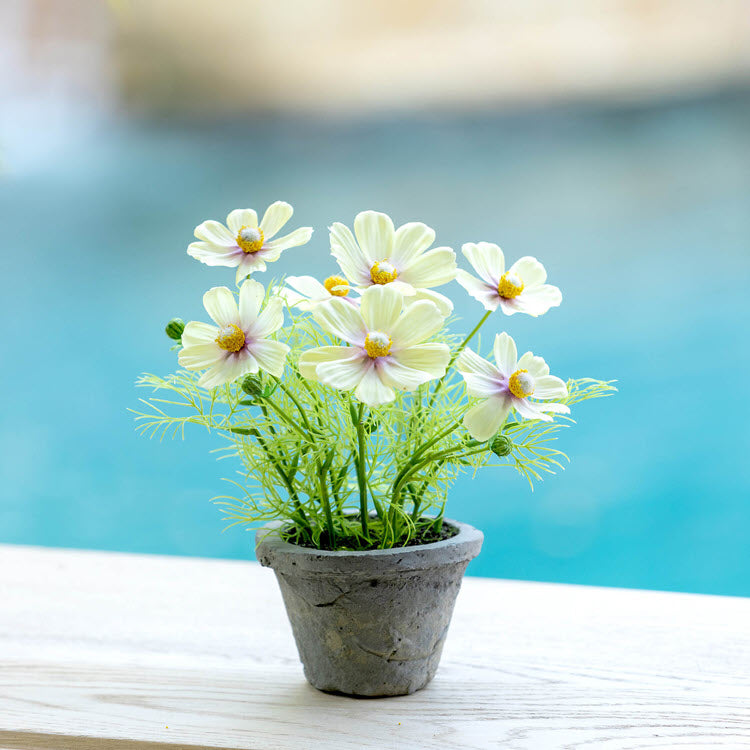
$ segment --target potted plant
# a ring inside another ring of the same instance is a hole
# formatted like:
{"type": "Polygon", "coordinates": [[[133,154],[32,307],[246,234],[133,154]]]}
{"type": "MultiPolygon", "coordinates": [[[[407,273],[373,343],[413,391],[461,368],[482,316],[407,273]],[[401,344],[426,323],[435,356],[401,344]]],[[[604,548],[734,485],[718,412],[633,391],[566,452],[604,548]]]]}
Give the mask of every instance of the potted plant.
{"type": "Polygon", "coordinates": [[[279,201],[268,208],[260,222],[252,209],[233,210],[224,223],[209,220],[197,227],[187,254],[208,265],[236,267],[237,292],[223,285],[207,291],[202,301],[213,323],[170,321],[166,333],[177,342],[180,370],[166,377],[143,375],[138,383],[160,392],[137,417],[143,431],[182,433],[187,424],[198,424],[224,439],[224,449],[242,464],[236,495],[216,499],[231,523],[256,526],[256,558],[277,575],[307,678],[318,689],[356,695],[397,695],[418,691],[434,676],[465,567],[481,550],[482,532],[444,516],[449,486],[461,472],[496,465],[514,467],[531,482],[561,466],[563,454],[550,444],[573,404],[612,392],[612,384],[590,379],[564,381],[551,374],[543,358],[528,352],[519,357],[514,339],[500,329],[501,314],[542,315],[562,301],[559,288],[547,284],[545,268],[534,257],[522,257],[507,268],[501,248],[491,243],[466,243],[461,250],[473,271],[457,270],[455,253],[448,247],[433,247],[435,231],[418,222],[395,228],[389,216],[368,210],[356,216],[353,229],[336,222],[330,229],[330,249],[339,268],[323,280],[293,275],[264,287],[256,277],[286,249],[309,242],[313,230],[304,228],[276,237],[293,213],[290,205],[279,201]],[[445,326],[454,306],[448,297],[433,289],[455,279],[485,309],[479,321],[466,335],[452,335],[445,326]],[[493,316],[489,359],[474,350],[479,330],[493,316]],[[167,414],[165,407],[184,407],[179,414],[167,414]]]}

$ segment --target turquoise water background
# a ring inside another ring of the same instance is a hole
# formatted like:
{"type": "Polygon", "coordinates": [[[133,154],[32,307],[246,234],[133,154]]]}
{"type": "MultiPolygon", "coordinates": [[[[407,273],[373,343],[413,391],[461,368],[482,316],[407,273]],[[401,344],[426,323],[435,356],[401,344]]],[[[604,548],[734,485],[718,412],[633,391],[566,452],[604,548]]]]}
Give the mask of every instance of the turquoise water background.
{"type": "MultiPolygon", "coordinates": [[[[137,405],[133,382],[142,370],[166,374],[176,365],[162,326],[171,316],[203,320],[201,294],[210,286],[233,283],[233,270],[203,267],[184,253],[195,225],[206,218],[223,218],[230,209],[288,199],[296,208],[294,224],[317,227],[311,245],[287,252],[272,273],[330,274],[326,226],[366,208],[387,211],[397,223],[419,219],[436,228],[439,243],[459,248],[464,241],[489,240],[501,245],[510,259],[529,253],[540,258],[564,295],[563,305],[540,319],[493,317],[487,333],[506,328],[524,349],[544,355],[556,375],[618,378],[618,396],[576,408],[577,425],[563,433],[559,446],[573,457],[570,467],[530,492],[524,480],[507,468],[460,479],[452,494],[448,515],[476,524],[487,534],[484,551],[469,569],[474,575],[750,595],[750,407],[745,386],[750,368],[750,95],[738,94],[656,107],[538,110],[521,114],[429,115],[349,123],[276,119],[248,122],[133,122],[103,125],[56,149],[32,168],[2,175],[3,418],[0,434],[0,542],[241,558],[252,557],[250,534],[236,528],[225,531],[213,498],[233,469],[208,453],[215,444],[196,428],[184,443],[149,441],[136,435],[128,408],[137,405]]],[[[468,329],[482,312],[454,283],[447,289],[468,329]]]]}

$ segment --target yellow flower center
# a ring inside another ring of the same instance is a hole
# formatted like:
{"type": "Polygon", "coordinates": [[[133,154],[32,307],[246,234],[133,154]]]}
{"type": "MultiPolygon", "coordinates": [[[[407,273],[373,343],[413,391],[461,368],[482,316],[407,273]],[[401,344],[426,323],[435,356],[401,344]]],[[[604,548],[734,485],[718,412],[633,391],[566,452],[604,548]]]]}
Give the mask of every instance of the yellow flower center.
{"type": "Polygon", "coordinates": [[[397,278],[398,274],[394,266],[386,260],[374,263],[370,270],[370,275],[374,284],[384,285],[393,281],[397,278]]]}
{"type": "Polygon", "coordinates": [[[364,344],[364,347],[369,357],[374,358],[386,356],[390,353],[392,346],[392,341],[390,336],[386,333],[376,331],[372,331],[367,334],[364,344]]]}
{"type": "Polygon", "coordinates": [[[513,395],[520,399],[528,397],[532,395],[535,387],[535,383],[533,378],[526,369],[518,369],[510,376],[508,384],[509,389],[513,395]]]}
{"type": "Polygon", "coordinates": [[[215,340],[219,347],[230,352],[238,352],[244,347],[246,341],[244,332],[235,324],[230,324],[221,327],[215,340]]]}
{"type": "Polygon", "coordinates": [[[498,294],[505,299],[512,299],[520,295],[524,288],[524,284],[520,277],[515,274],[510,272],[507,272],[502,275],[498,284],[498,294]]]}
{"type": "Polygon", "coordinates": [[[324,286],[329,293],[334,296],[344,297],[347,296],[349,289],[349,282],[343,277],[334,275],[327,278],[324,282],[324,286]]]}
{"type": "Polygon", "coordinates": [[[254,253],[262,248],[264,241],[264,232],[259,228],[248,226],[243,226],[239,231],[236,238],[237,243],[244,253],[254,253]]]}

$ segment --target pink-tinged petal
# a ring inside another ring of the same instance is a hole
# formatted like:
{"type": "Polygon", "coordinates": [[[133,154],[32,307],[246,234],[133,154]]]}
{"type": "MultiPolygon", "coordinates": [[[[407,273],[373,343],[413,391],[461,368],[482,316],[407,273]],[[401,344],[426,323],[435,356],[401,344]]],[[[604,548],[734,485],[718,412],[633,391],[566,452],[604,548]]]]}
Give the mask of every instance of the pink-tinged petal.
{"type": "Polygon", "coordinates": [[[221,247],[232,247],[236,246],[236,239],[229,229],[219,222],[210,219],[195,227],[194,234],[196,238],[221,247]]]}
{"type": "Polygon", "coordinates": [[[514,340],[505,331],[503,333],[496,335],[494,346],[494,355],[500,372],[507,377],[510,377],[517,368],[517,349],[514,340]]]}
{"type": "Polygon", "coordinates": [[[478,279],[462,269],[458,269],[456,273],[456,280],[472,297],[478,301],[488,310],[492,311],[496,310],[501,300],[496,287],[491,286],[482,280],[478,279]]]}
{"type": "Polygon", "coordinates": [[[403,391],[413,391],[420,385],[432,379],[432,376],[427,372],[419,370],[406,366],[394,358],[388,357],[377,359],[376,366],[380,376],[381,382],[390,387],[403,391]]]}
{"type": "Polygon", "coordinates": [[[368,268],[375,262],[390,259],[392,253],[394,238],[394,228],[391,218],[383,213],[372,211],[365,211],[356,215],[354,223],[354,232],[360,247],[365,257],[369,261],[368,268]]]}
{"type": "Polygon", "coordinates": [[[236,282],[238,285],[250,274],[257,272],[261,272],[266,270],[266,265],[262,258],[259,257],[259,253],[243,253],[243,256],[237,269],[236,278],[236,282]]]}
{"type": "Polygon", "coordinates": [[[280,255],[281,251],[287,249],[305,244],[310,240],[314,230],[310,227],[301,227],[288,234],[268,242],[265,242],[262,251],[272,251],[276,253],[276,259],[280,255]]]}
{"type": "Polygon", "coordinates": [[[190,370],[199,370],[211,367],[219,361],[223,361],[225,352],[214,342],[187,346],[182,349],[178,355],[178,362],[181,367],[190,370]]]}
{"type": "Polygon", "coordinates": [[[503,252],[496,244],[480,242],[478,243],[467,243],[462,246],[462,251],[482,280],[496,289],[501,277],[505,271],[505,261],[503,252]]]}
{"type": "Polygon", "coordinates": [[[414,260],[399,273],[399,279],[417,288],[427,288],[441,285],[452,281],[456,276],[456,257],[452,248],[440,247],[429,251],[414,260]]]}
{"type": "Polygon", "coordinates": [[[391,355],[392,359],[408,367],[425,372],[434,378],[443,376],[450,358],[450,350],[446,344],[432,342],[413,346],[396,351],[391,355]]]}
{"type": "Polygon", "coordinates": [[[444,319],[435,305],[427,300],[423,300],[407,306],[398,320],[389,331],[392,341],[393,347],[392,351],[395,353],[402,349],[421,343],[436,333],[444,325],[444,319]]]}
{"type": "Polygon", "coordinates": [[[533,404],[526,399],[519,399],[513,398],[513,405],[517,412],[524,418],[530,420],[538,420],[550,422],[553,421],[552,417],[542,412],[539,408],[540,405],[533,404]]]}
{"type": "Polygon", "coordinates": [[[280,342],[266,339],[254,341],[249,347],[252,355],[257,361],[260,368],[265,371],[276,377],[281,377],[284,370],[286,358],[290,350],[289,346],[280,342]]]}
{"type": "Polygon", "coordinates": [[[231,291],[226,287],[214,287],[205,293],[203,297],[204,308],[219,327],[239,323],[239,313],[236,300],[231,291]]]}
{"type": "Polygon", "coordinates": [[[326,332],[338,337],[351,344],[361,346],[364,342],[367,332],[365,324],[358,309],[338,298],[333,298],[316,306],[312,313],[315,320],[326,332]]]}
{"type": "Polygon", "coordinates": [[[250,323],[246,330],[248,338],[253,341],[260,339],[266,338],[283,326],[284,318],[284,301],[279,297],[272,297],[256,319],[250,323]]]}
{"type": "Polygon", "coordinates": [[[195,242],[190,244],[187,250],[187,254],[205,264],[211,266],[216,266],[235,267],[240,263],[243,253],[238,247],[230,248],[222,247],[206,242],[195,242]]]}
{"type": "Polygon", "coordinates": [[[368,357],[360,352],[353,352],[348,359],[340,359],[323,362],[317,365],[317,378],[324,384],[340,390],[351,390],[359,384],[370,365],[368,357]]]}
{"type": "Polygon", "coordinates": [[[201,322],[191,321],[186,325],[181,338],[184,347],[199,345],[215,341],[219,329],[215,326],[201,322]]]}
{"type": "Polygon", "coordinates": [[[403,295],[393,288],[391,284],[371,286],[364,291],[361,298],[360,312],[368,330],[384,332],[389,333],[398,319],[403,307],[403,295]]]}
{"type": "Polygon", "coordinates": [[[378,373],[375,367],[369,367],[365,372],[360,382],[355,391],[356,398],[370,407],[376,407],[390,402],[395,399],[395,391],[381,381],[378,373]]]}
{"type": "Polygon", "coordinates": [[[249,373],[257,373],[259,368],[256,360],[246,349],[236,354],[229,354],[205,373],[201,377],[198,382],[198,386],[209,389],[226,383],[230,383],[242,376],[249,373]]]}
{"type": "Polygon", "coordinates": [[[540,399],[562,399],[568,397],[568,392],[567,387],[564,381],[557,377],[548,374],[539,377],[535,377],[535,384],[533,396],[540,399]]]}
{"type": "Polygon", "coordinates": [[[390,260],[396,268],[405,268],[422,253],[428,249],[435,240],[435,231],[421,222],[411,222],[401,226],[395,233],[393,246],[390,260]]]}
{"type": "Polygon", "coordinates": [[[252,209],[246,209],[234,209],[227,217],[227,226],[236,239],[238,232],[244,227],[258,228],[258,224],[257,213],[252,209]]]}
{"type": "Polygon", "coordinates": [[[240,326],[243,330],[247,330],[252,323],[254,323],[258,315],[262,303],[265,297],[265,291],[263,285],[256,281],[248,280],[242,283],[239,294],[239,310],[240,326]]]}
{"type": "Polygon", "coordinates": [[[480,402],[469,409],[464,416],[463,425],[474,439],[483,442],[493,437],[497,432],[509,414],[511,407],[511,399],[507,396],[494,396],[480,402]]]}
{"type": "Polygon", "coordinates": [[[260,223],[260,228],[263,232],[265,240],[270,240],[291,217],[293,213],[293,209],[291,205],[282,201],[276,201],[268,207],[260,223]]]}
{"type": "Polygon", "coordinates": [[[351,347],[341,346],[323,346],[304,351],[300,356],[298,363],[298,370],[303,377],[310,380],[318,381],[317,370],[317,366],[321,363],[350,358],[355,354],[351,347]]]}
{"type": "Polygon", "coordinates": [[[542,357],[534,355],[532,352],[528,351],[521,356],[517,364],[517,369],[526,369],[535,380],[544,376],[549,375],[549,367],[542,357]]]}
{"type": "Polygon", "coordinates": [[[559,289],[553,285],[546,285],[536,286],[527,288],[514,300],[517,310],[535,317],[539,316],[547,312],[552,307],[560,306],[562,299],[562,295],[559,289]]]}
{"type": "Polygon", "coordinates": [[[351,283],[359,285],[371,285],[370,269],[373,263],[369,262],[362,250],[358,245],[351,231],[343,224],[336,222],[329,229],[330,235],[331,253],[337,261],[343,273],[351,283]]]}
{"type": "Polygon", "coordinates": [[[524,256],[516,261],[510,268],[510,273],[518,275],[526,287],[535,286],[544,284],[547,278],[547,274],[543,265],[535,258],[531,256],[524,256]]]}
{"type": "Polygon", "coordinates": [[[520,296],[512,299],[501,298],[498,294],[500,308],[503,313],[509,316],[521,312],[519,305],[520,296]]]}
{"type": "Polygon", "coordinates": [[[500,395],[508,389],[504,387],[504,382],[496,377],[490,377],[485,374],[465,372],[462,375],[465,381],[468,394],[475,397],[486,398],[500,395]]]}

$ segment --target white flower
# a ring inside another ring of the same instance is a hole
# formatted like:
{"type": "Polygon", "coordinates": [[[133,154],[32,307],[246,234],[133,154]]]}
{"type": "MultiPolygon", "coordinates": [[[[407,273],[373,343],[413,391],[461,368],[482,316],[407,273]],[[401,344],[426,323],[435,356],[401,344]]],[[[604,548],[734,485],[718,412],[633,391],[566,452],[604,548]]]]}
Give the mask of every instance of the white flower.
{"type": "Polygon", "coordinates": [[[359,299],[349,297],[350,285],[347,279],[341,276],[335,275],[327,277],[323,283],[311,276],[288,276],[285,280],[289,286],[279,289],[278,294],[286,301],[289,306],[295,306],[304,311],[310,311],[319,303],[335,298],[340,298],[353,305],[359,305],[359,299]]]}
{"type": "Polygon", "coordinates": [[[187,250],[188,254],[205,264],[215,266],[237,267],[236,281],[237,285],[250,273],[266,270],[266,263],[278,260],[283,250],[308,243],[312,234],[312,227],[303,227],[276,239],[272,239],[293,215],[292,205],[279,200],[268,207],[259,226],[256,212],[252,209],[235,209],[227,215],[226,226],[217,221],[209,220],[196,227],[194,234],[201,241],[192,243],[187,250]]]}
{"type": "Polygon", "coordinates": [[[323,346],[303,352],[299,361],[299,371],[304,377],[343,390],[355,389],[355,396],[370,407],[394,401],[395,389],[409,391],[430,380],[444,375],[450,355],[447,345],[435,342],[422,343],[440,329],[444,320],[432,302],[422,300],[405,307],[403,295],[391,286],[376,285],[364,290],[359,309],[337,298],[315,306],[311,314],[322,329],[346,342],[349,346],[323,346]]]}
{"type": "Polygon", "coordinates": [[[179,365],[189,370],[201,370],[209,368],[200,378],[197,385],[208,388],[231,382],[248,373],[256,373],[261,369],[277,377],[282,375],[289,346],[266,338],[283,325],[283,301],[277,297],[271,298],[261,313],[260,309],[265,296],[264,288],[259,282],[248,280],[241,285],[239,293],[239,309],[234,294],[226,287],[215,287],[206,292],[203,298],[203,305],[217,326],[195,321],[186,324],[182,337],[183,348],[179,354],[179,365]]]}
{"type": "Polygon", "coordinates": [[[481,279],[476,278],[464,270],[458,269],[456,279],[470,295],[482,303],[487,310],[495,311],[499,304],[505,314],[511,315],[517,312],[526,313],[535,317],[546,313],[551,307],[560,305],[562,298],[560,290],[556,287],[545,283],[547,276],[544,266],[537,260],[530,256],[521,257],[506,272],[504,255],[499,246],[491,243],[482,242],[478,243],[467,243],[462,246],[462,251],[481,279]]]}
{"type": "Polygon", "coordinates": [[[532,420],[553,421],[546,412],[565,414],[571,413],[567,405],[559,403],[538,402],[530,400],[532,396],[539,399],[561,399],[567,397],[567,387],[561,379],[549,374],[549,368],[542,358],[527,352],[517,361],[517,349],[514,341],[506,332],[495,336],[494,353],[497,367],[469,349],[465,349],[457,359],[456,366],[465,379],[468,393],[483,399],[467,411],[463,419],[463,424],[474,439],[484,441],[495,435],[513,408],[524,418],[532,420]]]}
{"type": "Polygon", "coordinates": [[[354,234],[343,224],[336,222],[330,228],[331,251],[345,275],[351,283],[363,289],[376,285],[386,285],[397,289],[408,297],[418,295],[415,300],[428,299],[436,304],[444,317],[451,313],[453,306],[450,299],[430,288],[450,282],[456,276],[456,260],[454,251],[447,247],[428,249],[435,239],[435,232],[424,224],[416,222],[407,223],[395,230],[392,220],[386,214],[372,211],[358,213],[354,222],[354,234]]]}

